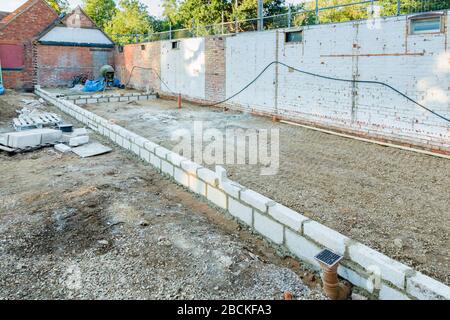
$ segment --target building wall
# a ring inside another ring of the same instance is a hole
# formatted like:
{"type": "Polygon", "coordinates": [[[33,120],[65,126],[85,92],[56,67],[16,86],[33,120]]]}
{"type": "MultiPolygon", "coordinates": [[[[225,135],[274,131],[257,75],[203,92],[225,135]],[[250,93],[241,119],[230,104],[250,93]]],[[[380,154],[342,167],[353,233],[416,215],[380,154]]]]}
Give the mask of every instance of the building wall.
{"type": "Polygon", "coordinates": [[[161,88],[164,91],[168,91],[167,86],[173,93],[180,93],[184,96],[191,98],[201,99],[205,99],[205,38],[192,38],[180,41],[180,46],[176,49],[172,49],[172,41],[161,41],[161,77],[167,87],[163,84],[161,88]]]}
{"type": "Polygon", "coordinates": [[[121,80],[122,83],[126,83],[129,81],[130,86],[141,90],[160,91],[160,81],[158,76],[161,72],[160,64],[161,50],[160,42],[152,42],[152,43],[128,45],[123,48],[123,52],[119,52],[117,47],[115,51],[115,61],[117,77],[121,80]]]}
{"type": "Polygon", "coordinates": [[[114,65],[114,49],[83,47],[61,46],[36,45],[36,57],[37,72],[36,70],[38,84],[43,87],[51,87],[68,86],[71,82],[73,77],[82,74],[87,74],[93,78],[99,77],[99,69],[106,64],[114,65]]]}
{"type": "Polygon", "coordinates": [[[77,8],[75,8],[73,12],[66,16],[63,20],[64,24],[69,27],[88,27],[86,28],[96,27],[95,23],[87,16],[85,14],[78,6],[77,8]]]}
{"type": "Polygon", "coordinates": [[[33,39],[50,25],[59,15],[41,0],[35,2],[31,8],[17,16],[6,25],[0,27],[0,46],[2,43],[9,44],[22,44],[24,47],[24,66],[18,70],[3,70],[3,77],[5,88],[22,89],[31,89],[33,86],[33,39]]]}
{"type": "MultiPolygon", "coordinates": [[[[447,13],[445,32],[437,34],[409,35],[408,30],[408,21],[406,16],[384,18],[379,21],[380,28],[369,28],[365,21],[360,21],[303,27],[303,42],[285,43],[285,30],[245,33],[225,37],[220,41],[210,37],[180,40],[180,49],[172,49],[170,40],[161,42],[161,74],[171,91],[199,101],[219,101],[234,94],[250,82],[270,63],[276,60],[302,70],[330,77],[385,82],[438,113],[450,118],[450,57],[448,40],[449,34],[447,13]]],[[[355,84],[325,79],[297,72],[284,66],[274,64],[253,84],[240,94],[229,101],[229,107],[286,119],[385,141],[417,146],[443,153],[450,153],[450,127],[449,123],[424,110],[386,87],[375,84],[355,84]]],[[[137,46],[125,46],[125,50],[130,57],[137,46]]],[[[119,65],[128,63],[126,55],[123,62],[117,61],[119,65]]],[[[163,85],[160,91],[170,93],[163,85]]],[[[146,63],[144,59],[133,63],[146,63]]]]}

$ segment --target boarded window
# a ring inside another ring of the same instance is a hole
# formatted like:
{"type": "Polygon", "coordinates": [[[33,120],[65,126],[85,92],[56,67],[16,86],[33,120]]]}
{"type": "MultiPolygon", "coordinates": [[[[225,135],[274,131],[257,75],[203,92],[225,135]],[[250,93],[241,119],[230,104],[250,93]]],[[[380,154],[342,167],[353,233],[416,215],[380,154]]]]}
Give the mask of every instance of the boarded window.
{"type": "Polygon", "coordinates": [[[441,31],[441,17],[439,16],[440,17],[423,18],[419,18],[411,19],[411,34],[432,33],[442,32],[441,31]]]}
{"type": "Polygon", "coordinates": [[[285,42],[287,43],[289,43],[294,42],[292,43],[298,42],[302,42],[303,38],[303,33],[300,29],[300,31],[286,32],[285,35],[285,42]]]}
{"type": "Polygon", "coordinates": [[[24,66],[24,46],[20,44],[19,45],[15,44],[0,44],[0,58],[2,69],[22,69],[24,66]]]}

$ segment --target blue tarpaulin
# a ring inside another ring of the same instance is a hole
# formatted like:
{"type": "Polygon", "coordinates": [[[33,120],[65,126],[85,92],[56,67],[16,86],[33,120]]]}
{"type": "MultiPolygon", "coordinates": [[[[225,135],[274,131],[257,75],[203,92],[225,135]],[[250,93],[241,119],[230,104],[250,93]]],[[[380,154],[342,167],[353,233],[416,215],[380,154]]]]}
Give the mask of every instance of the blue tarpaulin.
{"type": "MultiPolygon", "coordinates": [[[[104,89],[104,80],[102,79],[99,79],[95,80],[87,80],[84,87],[83,91],[86,92],[94,92],[103,91],[104,89]]],[[[112,87],[120,87],[121,85],[120,80],[116,79],[114,79],[113,82],[112,87]]]]}
{"type": "Polygon", "coordinates": [[[83,91],[86,92],[95,92],[102,91],[104,88],[103,80],[87,80],[84,87],[83,91]]]}
{"type": "Polygon", "coordinates": [[[5,91],[3,86],[1,84],[0,87],[0,94],[1,96],[4,92],[5,91]]]}

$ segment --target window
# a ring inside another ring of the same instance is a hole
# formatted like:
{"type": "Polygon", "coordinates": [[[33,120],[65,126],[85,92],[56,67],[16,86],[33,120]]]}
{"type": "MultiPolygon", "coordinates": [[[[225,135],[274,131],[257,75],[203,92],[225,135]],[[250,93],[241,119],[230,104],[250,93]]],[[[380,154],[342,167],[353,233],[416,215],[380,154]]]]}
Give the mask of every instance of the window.
{"type": "Polygon", "coordinates": [[[303,38],[303,31],[299,30],[301,31],[286,32],[285,35],[285,42],[287,43],[294,42],[302,42],[303,38]]]}
{"type": "Polygon", "coordinates": [[[118,52],[121,53],[123,53],[123,46],[120,45],[116,48],[118,48],[118,52]]]}
{"type": "Polygon", "coordinates": [[[435,17],[431,17],[415,18],[411,19],[410,26],[411,34],[433,33],[437,33],[442,31],[441,24],[441,18],[442,17],[439,16],[435,17]]]}
{"type": "Polygon", "coordinates": [[[180,42],[178,41],[174,41],[170,44],[172,44],[172,49],[179,49],[180,45],[180,42]]]}

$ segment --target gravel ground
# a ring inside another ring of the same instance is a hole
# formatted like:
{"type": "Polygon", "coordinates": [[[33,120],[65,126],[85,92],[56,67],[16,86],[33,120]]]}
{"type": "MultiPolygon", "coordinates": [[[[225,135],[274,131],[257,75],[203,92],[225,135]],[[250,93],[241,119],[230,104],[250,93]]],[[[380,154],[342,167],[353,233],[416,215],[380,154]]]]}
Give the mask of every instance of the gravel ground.
{"type": "MultiPolygon", "coordinates": [[[[293,293],[295,299],[325,299],[319,289],[321,284],[317,274],[310,272],[294,259],[281,256],[265,242],[170,181],[164,178],[130,154],[118,150],[114,147],[113,152],[93,158],[80,159],[74,154],[61,154],[49,148],[10,157],[0,153],[2,176],[0,187],[0,299],[266,299],[281,299],[285,290],[293,293]]],[[[19,95],[8,94],[0,98],[0,111],[18,105],[19,95]]],[[[91,134],[92,138],[108,144],[102,137],[91,134]]],[[[2,129],[8,130],[4,120],[2,129]]],[[[47,107],[48,111],[56,111],[51,107],[47,107]]]]}
{"type": "Polygon", "coordinates": [[[276,175],[260,176],[260,165],[225,165],[231,178],[338,231],[445,283],[450,285],[449,268],[450,254],[449,250],[450,218],[450,160],[335,136],[295,126],[272,122],[268,119],[247,114],[195,106],[185,103],[181,111],[176,109],[176,102],[159,99],[148,101],[86,105],[86,109],[90,110],[162,145],[171,148],[174,144],[170,139],[171,133],[180,128],[191,128],[194,120],[203,121],[203,128],[216,128],[223,131],[227,128],[278,128],[280,132],[280,169],[276,175]]]}

